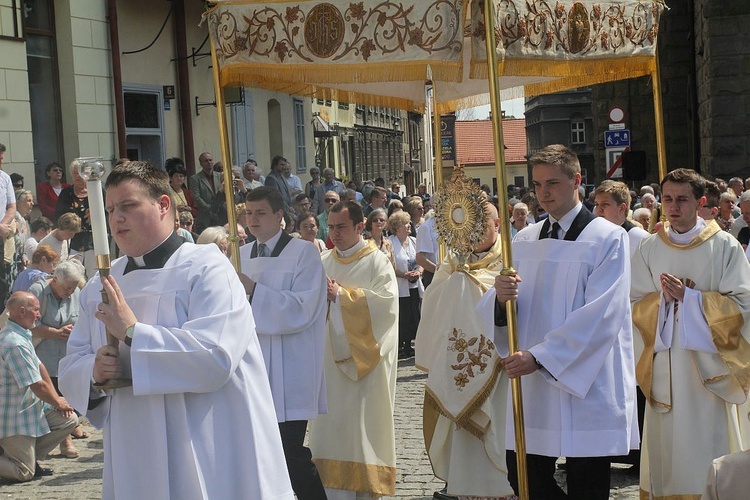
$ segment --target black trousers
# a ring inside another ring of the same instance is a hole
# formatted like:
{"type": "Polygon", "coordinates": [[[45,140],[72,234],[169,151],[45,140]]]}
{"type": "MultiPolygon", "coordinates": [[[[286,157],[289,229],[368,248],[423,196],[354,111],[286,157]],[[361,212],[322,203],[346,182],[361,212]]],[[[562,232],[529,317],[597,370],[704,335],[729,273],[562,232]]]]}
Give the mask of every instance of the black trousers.
{"type": "MultiPolygon", "coordinates": [[[[566,464],[568,493],[567,494],[558,486],[554,477],[556,457],[527,454],[527,471],[530,500],[608,500],[610,487],[610,457],[567,457],[566,464]]],[[[516,454],[513,450],[506,450],[506,456],[509,481],[516,495],[519,495],[518,484],[516,454]]]]}
{"type": "Polygon", "coordinates": [[[288,421],[279,423],[281,438],[287,465],[293,489],[299,500],[325,500],[327,497],[316,467],[311,458],[311,451],[303,445],[308,421],[288,421]]]}
{"type": "Polygon", "coordinates": [[[421,317],[421,301],[418,288],[409,288],[409,297],[399,297],[399,352],[413,354],[414,351],[411,344],[415,337],[421,317]]]}

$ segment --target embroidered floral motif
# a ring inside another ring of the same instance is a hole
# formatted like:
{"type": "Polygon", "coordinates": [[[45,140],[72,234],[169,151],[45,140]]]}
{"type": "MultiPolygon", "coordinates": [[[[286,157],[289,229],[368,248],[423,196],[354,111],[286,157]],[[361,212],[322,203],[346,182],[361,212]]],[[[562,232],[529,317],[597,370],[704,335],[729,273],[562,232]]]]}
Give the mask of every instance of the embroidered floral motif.
{"type": "MultiPolygon", "coordinates": [[[[500,0],[497,4],[497,44],[502,43],[505,49],[542,49],[546,52],[582,55],[604,55],[617,52],[627,45],[641,47],[652,46],[658,33],[658,21],[663,5],[656,1],[643,1],[626,4],[605,1],[592,5],[590,12],[582,2],[551,2],[547,0],[500,0]]],[[[476,4],[471,33],[483,41],[485,37],[485,29],[480,7],[476,4]]]]}
{"type": "Polygon", "coordinates": [[[494,344],[483,335],[476,337],[467,338],[466,333],[459,329],[453,328],[451,336],[448,341],[453,343],[448,346],[449,351],[456,352],[456,360],[457,364],[450,366],[453,370],[458,372],[454,377],[455,384],[460,392],[475,376],[475,370],[478,369],[479,373],[483,373],[487,367],[489,358],[491,358],[495,350],[494,344]]]}
{"type": "Polygon", "coordinates": [[[384,56],[397,52],[404,53],[412,46],[430,54],[440,53],[459,54],[462,49],[462,31],[461,20],[463,0],[434,0],[426,6],[407,6],[397,1],[386,0],[378,2],[352,2],[338,7],[331,3],[303,4],[290,7],[258,4],[258,9],[250,9],[238,16],[231,6],[220,6],[209,15],[209,25],[217,42],[217,55],[223,61],[236,57],[281,62],[313,63],[320,60],[338,61],[343,59],[367,61],[374,55],[384,56]]]}

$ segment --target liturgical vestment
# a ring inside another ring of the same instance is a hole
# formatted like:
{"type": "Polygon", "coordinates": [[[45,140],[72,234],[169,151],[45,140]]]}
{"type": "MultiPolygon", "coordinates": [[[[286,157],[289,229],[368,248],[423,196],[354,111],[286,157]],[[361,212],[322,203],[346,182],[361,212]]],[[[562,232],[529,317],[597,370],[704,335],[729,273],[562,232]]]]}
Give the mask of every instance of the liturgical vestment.
{"type": "MultiPolygon", "coordinates": [[[[447,481],[447,494],[464,497],[501,498],[513,495],[507,476],[505,441],[505,426],[508,379],[500,364],[500,357],[494,345],[494,337],[488,338],[475,308],[483,293],[493,286],[495,278],[502,269],[501,242],[499,236],[492,248],[480,256],[471,255],[465,268],[453,254],[446,257],[426,291],[422,307],[422,316],[416,339],[416,367],[428,373],[423,410],[423,429],[426,449],[436,477],[447,481]]],[[[506,335],[505,328],[499,334],[506,335]]]]}
{"type": "Polygon", "coordinates": [[[235,270],[216,246],[184,243],[157,269],[138,269],[125,273],[127,258],[114,260],[111,271],[137,320],[131,348],[121,342],[119,348],[125,378],[132,378],[132,386],[101,392],[95,397],[104,397],[95,408],[87,411],[96,352],[106,344],[105,327],[93,316],[101,299],[98,273],[83,289],[80,300],[80,316],[68,341],[67,355],[60,363],[60,387],[69,403],[87,416],[93,425],[104,430],[103,499],[293,499],[269,384],[255,328],[252,310],[235,270]]]}
{"type": "Polygon", "coordinates": [[[394,422],[393,417],[397,368],[398,312],[398,289],[394,270],[389,260],[372,243],[361,241],[342,255],[335,248],[323,254],[323,262],[327,275],[340,285],[337,301],[329,303],[329,308],[324,363],[328,397],[328,414],[319,416],[310,426],[310,449],[324,485],[327,489],[346,490],[380,496],[394,494],[396,478],[394,422]]]}
{"type": "Polygon", "coordinates": [[[712,221],[707,224],[699,217],[696,228],[682,236],[665,226],[655,235],[643,240],[632,261],[632,293],[637,359],[636,371],[639,385],[647,398],[641,469],[641,497],[659,499],[699,499],[705,487],[706,475],[714,458],[747,448],[741,428],[747,424],[747,411],[738,406],[745,403],[750,385],[750,353],[748,321],[750,317],[750,266],[738,241],[712,221]],[[661,273],[668,273],[682,280],[686,286],[684,300],[677,303],[665,301],[660,282],[661,273]]]}

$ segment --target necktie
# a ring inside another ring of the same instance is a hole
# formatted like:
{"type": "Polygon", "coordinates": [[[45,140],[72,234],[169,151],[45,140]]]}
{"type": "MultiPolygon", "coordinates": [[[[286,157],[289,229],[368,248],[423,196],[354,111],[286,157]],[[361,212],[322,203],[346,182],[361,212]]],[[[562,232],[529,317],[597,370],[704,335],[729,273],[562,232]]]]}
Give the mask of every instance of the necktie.
{"type": "Polygon", "coordinates": [[[556,222],[552,224],[552,225],[550,233],[550,238],[555,239],[559,239],[559,234],[560,226],[558,222],[556,222]]]}
{"type": "Polygon", "coordinates": [[[263,257],[267,257],[268,255],[268,248],[266,244],[262,243],[258,243],[258,256],[263,257]]]}

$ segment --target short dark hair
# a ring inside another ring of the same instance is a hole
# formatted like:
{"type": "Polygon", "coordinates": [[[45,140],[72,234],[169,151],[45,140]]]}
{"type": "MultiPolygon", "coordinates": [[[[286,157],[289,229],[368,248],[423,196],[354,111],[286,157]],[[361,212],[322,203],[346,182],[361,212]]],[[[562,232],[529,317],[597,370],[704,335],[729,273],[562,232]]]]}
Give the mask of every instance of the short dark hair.
{"type": "Polygon", "coordinates": [[[47,165],[45,172],[47,175],[47,177],[49,177],[49,173],[52,169],[56,167],[60,169],[63,173],[65,170],[60,163],[53,161],[47,165]]]}
{"type": "Polygon", "coordinates": [[[705,180],[705,195],[707,199],[703,207],[710,208],[719,207],[719,199],[721,194],[718,186],[714,181],[705,180]]]}
{"type": "Polygon", "coordinates": [[[288,163],[288,161],[285,157],[278,155],[272,159],[271,165],[271,169],[275,171],[276,166],[283,161],[288,163]]]}
{"type": "Polygon", "coordinates": [[[312,218],[315,222],[316,227],[319,227],[319,223],[315,214],[311,212],[303,212],[297,217],[296,224],[296,228],[299,229],[302,223],[309,218],[312,218]]]}
{"type": "Polygon", "coordinates": [[[683,183],[689,183],[693,192],[695,199],[700,199],[705,193],[706,186],[705,179],[694,170],[685,168],[678,168],[667,173],[660,185],[663,192],[663,187],[666,182],[683,183]]]}
{"type": "Polygon", "coordinates": [[[5,152],[6,150],[6,146],[4,144],[0,143],[0,152],[5,152]]]}
{"type": "Polygon", "coordinates": [[[146,161],[127,161],[114,167],[112,171],[108,176],[105,183],[105,190],[119,185],[123,182],[132,179],[140,182],[146,189],[149,195],[152,199],[156,200],[165,195],[169,196],[171,189],[167,173],[146,161]]]}
{"type": "Polygon", "coordinates": [[[339,213],[346,209],[348,210],[349,217],[355,225],[364,222],[363,210],[361,206],[358,202],[349,200],[345,200],[338,202],[332,206],[329,213],[339,213]]]}
{"type": "Polygon", "coordinates": [[[53,224],[49,219],[41,215],[39,218],[30,223],[30,232],[35,233],[41,229],[50,230],[53,224]]]}
{"type": "Polygon", "coordinates": [[[181,173],[185,174],[187,171],[185,167],[184,162],[181,158],[177,157],[170,157],[165,161],[164,166],[165,170],[166,170],[170,177],[175,173],[181,173]],[[180,172],[172,172],[176,169],[182,167],[180,168],[184,171],[180,172]]]}
{"type": "Polygon", "coordinates": [[[301,194],[296,195],[294,199],[295,204],[296,203],[299,203],[305,200],[310,198],[304,193],[299,193],[301,194]]]}
{"type": "Polygon", "coordinates": [[[251,190],[247,194],[245,200],[251,202],[267,200],[270,204],[271,208],[274,213],[284,209],[284,201],[280,193],[276,188],[269,186],[262,186],[251,190]]]}

